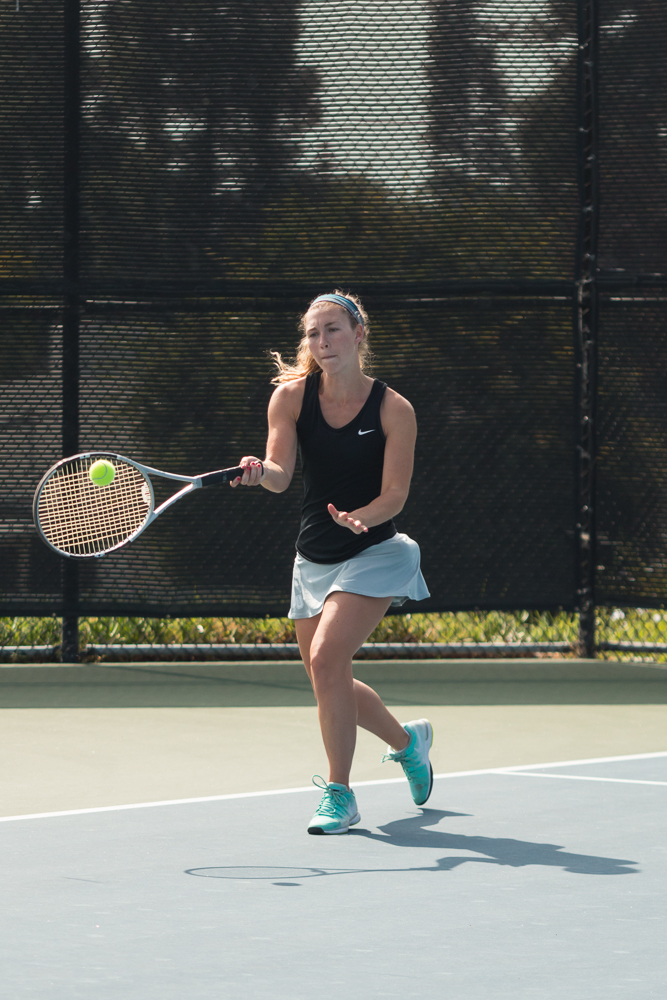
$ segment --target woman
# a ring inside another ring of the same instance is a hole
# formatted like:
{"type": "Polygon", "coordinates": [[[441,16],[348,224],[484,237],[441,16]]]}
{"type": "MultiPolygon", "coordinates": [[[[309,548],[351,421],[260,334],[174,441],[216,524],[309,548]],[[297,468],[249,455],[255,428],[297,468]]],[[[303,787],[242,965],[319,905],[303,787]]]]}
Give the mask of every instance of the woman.
{"type": "Polygon", "coordinates": [[[295,620],[298,643],[316,697],[323,740],[330,767],[329,782],[319,779],[325,794],[307,830],[312,834],[342,834],[361,819],[349,780],[358,724],[388,744],[386,758],[402,763],[416,804],[423,805],[431,793],[432,771],[428,756],[432,740],[432,726],[424,719],[400,725],[373,689],[352,677],[352,657],[391,607],[430,596],[421,573],[418,544],[396,530],[392,518],[402,510],[408,495],[416,435],[415,413],[407,400],[364,372],[368,351],[368,318],[358,298],[338,292],[314,298],[302,320],[302,338],[295,365],[286,365],[278,353],[274,353],[279,371],[268,411],[269,431],[265,460],[245,455],[239,464],[246,470],[232,485],[261,486],[272,492],[283,492],[291,483],[299,445],[303,467],[304,497],[294,568],[290,617],[295,620]]]}

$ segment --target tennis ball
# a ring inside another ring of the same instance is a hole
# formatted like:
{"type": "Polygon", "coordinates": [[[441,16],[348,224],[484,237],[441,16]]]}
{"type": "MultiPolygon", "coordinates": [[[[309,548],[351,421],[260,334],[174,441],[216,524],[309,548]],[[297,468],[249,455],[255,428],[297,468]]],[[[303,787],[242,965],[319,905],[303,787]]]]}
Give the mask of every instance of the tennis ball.
{"type": "Polygon", "coordinates": [[[106,486],[112,483],[115,477],[115,471],[114,467],[109,461],[100,459],[94,462],[89,469],[89,477],[96,486],[106,486]]]}

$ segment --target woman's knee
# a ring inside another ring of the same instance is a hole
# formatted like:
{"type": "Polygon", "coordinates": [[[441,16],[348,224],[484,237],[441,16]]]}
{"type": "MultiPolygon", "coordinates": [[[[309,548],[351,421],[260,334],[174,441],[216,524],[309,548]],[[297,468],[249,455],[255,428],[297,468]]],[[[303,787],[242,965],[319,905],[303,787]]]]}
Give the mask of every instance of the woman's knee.
{"type": "Polygon", "coordinates": [[[325,648],[311,649],[310,662],[310,669],[309,674],[315,691],[346,684],[352,683],[351,663],[345,661],[333,651],[325,648]]]}

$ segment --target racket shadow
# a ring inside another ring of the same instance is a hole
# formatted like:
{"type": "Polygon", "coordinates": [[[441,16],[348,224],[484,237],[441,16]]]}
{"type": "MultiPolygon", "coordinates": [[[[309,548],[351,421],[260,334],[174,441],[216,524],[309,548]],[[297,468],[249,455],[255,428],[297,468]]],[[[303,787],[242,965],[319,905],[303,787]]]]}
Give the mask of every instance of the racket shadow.
{"type": "Polygon", "coordinates": [[[490,864],[515,868],[530,866],[557,867],[568,873],[598,875],[640,874],[637,869],[628,867],[637,863],[629,860],[567,852],[559,845],[502,838],[463,835],[430,829],[444,818],[458,817],[471,815],[434,809],[424,809],[421,814],[394,821],[377,828],[379,833],[356,827],[349,836],[367,839],[379,844],[402,848],[426,848],[430,850],[465,851],[467,855],[449,854],[425,865],[347,868],[252,866],[217,866],[187,869],[184,874],[197,877],[239,881],[260,881],[286,886],[299,886],[306,879],[340,876],[421,872],[448,872],[467,863],[490,864]]]}

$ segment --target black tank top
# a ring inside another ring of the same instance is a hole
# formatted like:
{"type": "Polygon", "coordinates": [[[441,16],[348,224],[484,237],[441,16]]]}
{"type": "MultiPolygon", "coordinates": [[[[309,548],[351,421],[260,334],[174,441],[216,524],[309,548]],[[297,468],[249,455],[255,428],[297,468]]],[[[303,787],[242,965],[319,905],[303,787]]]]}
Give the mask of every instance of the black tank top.
{"type": "Polygon", "coordinates": [[[380,419],[380,407],[387,385],[376,379],[366,402],[357,416],[342,428],[333,428],[323,419],[319,399],[320,371],[306,377],[302,408],[296,425],[302,464],[304,491],[300,532],[296,544],[297,551],[310,561],[328,564],[344,561],[373,545],[392,537],[397,531],[392,519],[370,528],[367,533],[357,534],[335,523],[327,509],[327,504],[332,503],[338,510],[352,511],[365,506],[381,494],[385,439],[380,419]]]}

